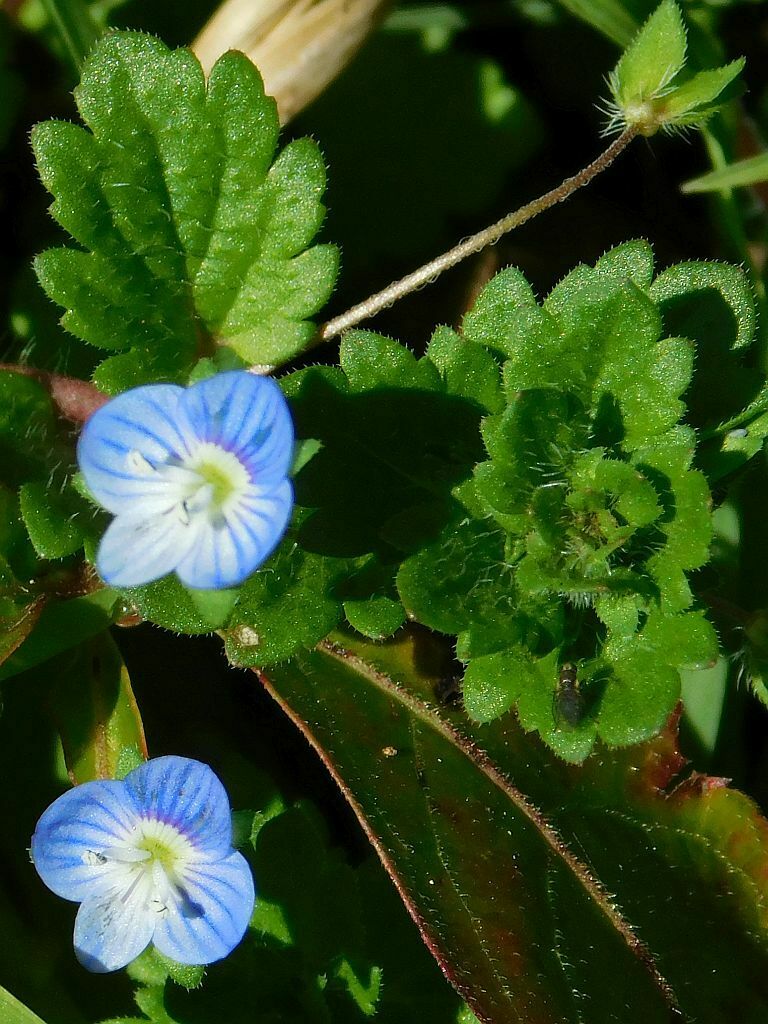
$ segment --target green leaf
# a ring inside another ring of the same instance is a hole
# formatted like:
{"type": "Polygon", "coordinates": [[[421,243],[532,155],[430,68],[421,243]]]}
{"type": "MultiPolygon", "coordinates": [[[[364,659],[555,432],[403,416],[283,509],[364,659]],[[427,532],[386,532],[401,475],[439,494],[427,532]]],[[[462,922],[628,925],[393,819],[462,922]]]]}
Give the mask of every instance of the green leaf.
{"type": "Polygon", "coordinates": [[[611,76],[611,88],[617,102],[624,108],[645,103],[663,93],[685,64],[687,44],[686,33],[679,7],[673,0],[664,0],[647,20],[622,55],[611,76]]]}
{"type": "Polygon", "coordinates": [[[699,72],[686,82],[676,88],[666,101],[664,108],[666,116],[677,125],[691,124],[696,125],[700,124],[710,112],[710,108],[732,82],[734,82],[745,66],[745,58],[739,58],[724,66],[699,72]]]}
{"type": "Polygon", "coordinates": [[[80,645],[75,651],[60,656],[50,662],[51,680],[53,684],[50,709],[61,738],[67,768],[72,782],[78,784],[95,779],[109,779],[117,777],[122,752],[126,749],[139,751],[145,760],[148,755],[141,718],[128,675],[118,649],[107,632],[80,645]]]}
{"type": "Polygon", "coordinates": [[[344,613],[350,625],[357,631],[370,639],[381,640],[394,634],[405,622],[405,610],[400,602],[385,595],[375,595],[361,600],[347,600],[344,604],[344,613]]]}
{"type": "Polygon", "coordinates": [[[443,327],[436,330],[427,348],[427,357],[437,368],[444,382],[447,393],[476,401],[484,411],[492,413],[501,411],[504,404],[498,366],[492,355],[479,345],[472,344],[448,328],[443,327]]]}
{"type": "Polygon", "coordinates": [[[676,1016],[716,1024],[733,1015],[746,1024],[761,1023],[768,1010],[765,929],[759,880],[767,853],[764,826],[752,802],[716,781],[695,775],[675,787],[683,763],[670,733],[634,751],[601,755],[580,769],[564,766],[510,720],[472,727],[459,708],[435,710],[434,695],[444,670],[430,638],[421,633],[381,646],[345,638],[269,671],[267,685],[322,753],[353,804],[444,971],[481,1020],[515,1024],[522,1018],[539,1021],[635,1019],[666,1024],[676,1016]],[[732,955],[728,972],[720,970],[724,942],[732,955]],[[659,903],[675,906],[675,914],[658,914],[659,903]]]}
{"type": "Polygon", "coordinates": [[[54,414],[50,398],[43,385],[32,377],[10,371],[0,370],[0,463],[3,481],[13,487],[39,476],[47,477],[48,471],[47,467],[55,434],[54,414]]]}
{"type": "Polygon", "coordinates": [[[312,646],[329,633],[340,621],[342,614],[341,602],[333,593],[346,568],[346,562],[303,551],[296,543],[285,542],[260,571],[252,576],[240,590],[240,598],[224,633],[227,655],[234,664],[242,666],[266,665],[291,657],[301,646],[312,646]]]}
{"type": "Polygon", "coordinates": [[[621,47],[626,47],[637,33],[638,25],[632,14],[620,0],[558,0],[559,4],[571,14],[588,24],[621,47]]]}
{"type": "Polygon", "coordinates": [[[31,601],[22,601],[0,596],[0,679],[13,673],[13,657],[18,648],[23,645],[35,628],[45,606],[45,598],[41,595],[31,601]]]}
{"type": "Polygon", "coordinates": [[[754,295],[749,281],[742,268],[723,263],[705,262],[685,262],[671,267],[659,274],[650,290],[650,295],[660,307],[667,330],[701,341],[716,332],[724,335],[727,346],[734,349],[748,346],[753,340],[757,324],[754,295]],[[712,326],[712,317],[717,317],[717,325],[712,326]]]}
{"type": "Polygon", "coordinates": [[[12,654],[0,667],[0,680],[5,680],[40,664],[103,632],[113,623],[118,597],[117,592],[108,588],[102,588],[84,596],[63,600],[34,602],[32,613],[19,625],[25,630],[22,644],[17,644],[12,654]]]}
{"type": "Polygon", "coordinates": [[[85,540],[93,534],[94,509],[65,481],[63,486],[56,487],[55,482],[32,481],[21,486],[19,497],[22,516],[34,548],[41,558],[59,559],[75,553],[81,549],[85,540]]]}
{"type": "Polygon", "coordinates": [[[755,156],[744,159],[714,170],[684,183],[680,189],[685,193],[699,193],[726,190],[741,187],[745,187],[768,180],[768,153],[760,153],[755,156]]]}
{"type": "Polygon", "coordinates": [[[696,343],[697,349],[692,386],[686,396],[689,422],[698,428],[707,429],[731,418],[757,398],[763,381],[759,373],[745,365],[743,350],[753,342],[757,325],[755,300],[749,279],[741,268],[725,264],[687,262],[668,268],[657,277],[649,292],[662,314],[666,331],[689,338],[696,343]]]}
{"type": "Polygon", "coordinates": [[[91,16],[88,5],[84,0],[41,0],[47,16],[59,39],[75,71],[79,71],[83,61],[92,48],[99,34],[97,26],[91,16]]]}
{"type": "Polygon", "coordinates": [[[15,998],[8,990],[0,986],[0,1017],[4,1024],[44,1024],[41,1018],[15,998]]]}
{"type": "Polygon", "coordinates": [[[186,50],[171,52],[158,39],[134,33],[112,33],[99,42],[86,64],[75,98],[88,130],[60,122],[47,122],[34,129],[33,143],[42,179],[55,197],[51,213],[83,249],[59,248],[40,255],[35,266],[48,296],[65,307],[64,326],[83,340],[120,353],[97,369],[96,384],[111,392],[158,378],[184,381],[199,356],[212,354],[218,345],[228,346],[249,363],[274,364],[290,358],[305,347],[315,330],[308,319],[326,301],[335,280],[337,256],[332,246],[308,248],[323,219],[324,166],[316,145],[307,139],[293,142],[274,160],[279,126],[273,101],[265,97],[258,72],[242,54],[231,52],[219,59],[206,83],[197,59],[186,50]],[[172,125],[167,121],[168,109],[175,111],[172,125]]]}
{"type": "Polygon", "coordinates": [[[147,619],[164,628],[192,635],[209,633],[223,624],[221,615],[232,608],[233,591],[225,591],[223,597],[218,597],[215,591],[210,598],[199,592],[194,592],[183,587],[176,575],[171,575],[142,587],[126,589],[120,592],[127,609],[134,609],[143,618],[147,619]]]}

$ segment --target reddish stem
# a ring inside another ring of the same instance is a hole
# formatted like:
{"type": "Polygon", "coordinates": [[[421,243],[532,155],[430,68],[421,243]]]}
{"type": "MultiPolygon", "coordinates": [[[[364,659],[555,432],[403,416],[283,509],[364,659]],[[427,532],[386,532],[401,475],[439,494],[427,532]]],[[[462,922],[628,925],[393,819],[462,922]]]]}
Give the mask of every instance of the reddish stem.
{"type": "Polygon", "coordinates": [[[23,365],[0,363],[0,371],[16,373],[34,378],[47,389],[60,415],[74,423],[82,424],[96,411],[109,401],[109,397],[89,382],[23,365]]]}

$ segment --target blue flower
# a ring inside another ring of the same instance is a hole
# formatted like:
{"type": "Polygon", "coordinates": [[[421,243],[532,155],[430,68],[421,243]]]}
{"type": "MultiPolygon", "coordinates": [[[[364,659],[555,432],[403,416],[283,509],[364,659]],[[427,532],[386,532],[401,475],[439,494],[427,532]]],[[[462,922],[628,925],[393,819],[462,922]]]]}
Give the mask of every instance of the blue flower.
{"type": "Polygon", "coordinates": [[[265,561],[283,535],[292,511],[293,491],[288,477],[293,453],[293,428],[288,406],[276,382],[244,371],[229,371],[184,388],[169,384],[148,385],[124,392],[95,412],[87,422],[78,443],[78,463],[92,495],[115,517],[103,536],[97,555],[97,567],[103,579],[111,585],[128,587],[145,584],[175,571],[184,585],[202,590],[237,586],[265,561]]]}
{"type": "Polygon", "coordinates": [[[80,902],[74,929],[74,948],[79,961],[92,972],[112,972],[130,963],[152,942],[161,953],[183,964],[208,964],[227,956],[243,937],[254,907],[254,884],[245,857],[233,850],[229,801],[221,782],[207,765],[183,757],[167,756],[148,761],[123,779],[86,782],[60,796],[40,817],[31,844],[33,863],[48,888],[65,899],[80,902]]]}

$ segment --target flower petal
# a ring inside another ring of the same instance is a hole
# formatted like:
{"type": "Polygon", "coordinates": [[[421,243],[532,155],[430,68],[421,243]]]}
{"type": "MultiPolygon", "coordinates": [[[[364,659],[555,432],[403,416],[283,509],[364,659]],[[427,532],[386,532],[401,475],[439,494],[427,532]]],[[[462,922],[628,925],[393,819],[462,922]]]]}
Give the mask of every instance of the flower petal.
{"type": "Polygon", "coordinates": [[[289,522],[293,503],[293,490],[290,482],[286,480],[274,490],[264,495],[247,494],[228,512],[225,520],[202,525],[195,543],[176,567],[181,582],[186,586],[197,589],[220,589],[240,584],[266,561],[282,537],[289,522]]]}
{"type": "Polygon", "coordinates": [[[165,576],[184,560],[196,541],[200,530],[206,524],[197,520],[184,523],[174,511],[147,519],[142,506],[138,514],[118,515],[107,528],[99,546],[96,562],[99,573],[106,583],[114,586],[131,587],[145,584],[165,576]]]}
{"type": "Polygon", "coordinates": [[[92,972],[103,973],[117,970],[127,965],[143,952],[151,941],[159,916],[156,910],[148,905],[143,885],[138,885],[131,894],[97,896],[87,899],[80,907],[75,921],[74,936],[75,953],[80,963],[92,972]]]}
{"type": "Polygon", "coordinates": [[[189,420],[200,439],[215,443],[238,456],[251,472],[255,483],[265,486],[288,475],[293,456],[294,433],[290,411],[279,385],[272,379],[241,371],[227,371],[200,382],[187,389],[183,401],[189,420]]]}
{"type": "Polygon", "coordinates": [[[188,453],[195,440],[183,408],[184,389],[173,384],[143,386],[120,394],[94,413],[86,423],[79,440],[77,452],[79,465],[91,493],[108,510],[114,513],[135,508],[135,503],[141,501],[144,514],[167,507],[168,482],[153,474],[153,467],[170,459],[180,459],[188,453]]]}
{"type": "Polygon", "coordinates": [[[243,938],[252,914],[255,898],[253,879],[248,863],[241,854],[234,852],[218,862],[190,865],[186,870],[183,884],[185,899],[159,920],[154,937],[154,944],[160,952],[178,962],[188,964],[208,964],[226,957],[243,938]]]}
{"type": "Polygon", "coordinates": [[[232,847],[231,815],[229,800],[223,785],[209,766],[192,759],[170,755],[152,759],[130,773],[124,781],[141,815],[165,821],[183,834],[195,847],[199,857],[204,860],[222,858],[232,847]]]}
{"type": "Polygon", "coordinates": [[[47,886],[60,897],[76,901],[111,890],[115,886],[116,874],[123,866],[99,862],[95,854],[125,842],[135,828],[137,810],[124,782],[113,780],[85,782],[63,794],[48,807],[39,820],[31,844],[31,853],[36,870],[47,886]]]}

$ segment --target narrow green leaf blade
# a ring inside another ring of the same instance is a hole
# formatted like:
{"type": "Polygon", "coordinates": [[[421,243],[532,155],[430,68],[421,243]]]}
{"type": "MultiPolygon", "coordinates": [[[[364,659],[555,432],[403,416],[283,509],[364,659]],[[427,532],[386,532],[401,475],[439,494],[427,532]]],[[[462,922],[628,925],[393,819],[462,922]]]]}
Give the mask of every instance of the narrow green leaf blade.
{"type": "Polygon", "coordinates": [[[680,187],[684,193],[700,193],[724,190],[741,187],[745,187],[768,180],[768,153],[761,153],[756,155],[715,170],[686,182],[680,187]]]}
{"type": "Polygon", "coordinates": [[[0,986],[0,1020],[5,1024],[44,1024],[41,1018],[18,1000],[4,988],[0,986]]]}
{"type": "Polygon", "coordinates": [[[121,753],[125,750],[137,751],[145,760],[148,755],[140,713],[131,686],[128,674],[117,647],[107,632],[83,643],[74,653],[60,656],[50,666],[52,683],[51,712],[60,734],[67,768],[73,785],[96,779],[117,778],[121,753]]]}
{"type": "Polygon", "coordinates": [[[622,47],[626,47],[637,33],[638,24],[621,0],[558,0],[560,6],[601,33],[613,42],[622,47]]]}

